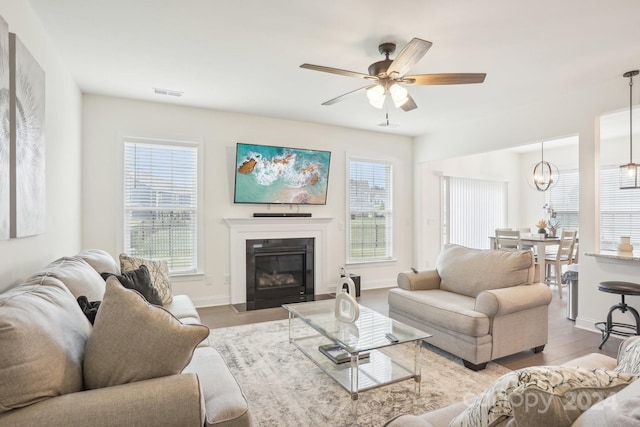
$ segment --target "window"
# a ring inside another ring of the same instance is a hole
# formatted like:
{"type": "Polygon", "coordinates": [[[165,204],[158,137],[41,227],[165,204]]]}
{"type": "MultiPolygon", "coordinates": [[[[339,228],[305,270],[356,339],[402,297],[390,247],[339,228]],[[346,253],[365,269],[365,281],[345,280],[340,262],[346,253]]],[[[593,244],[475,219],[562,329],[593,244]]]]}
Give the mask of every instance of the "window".
{"type": "Polygon", "coordinates": [[[556,185],[546,192],[545,199],[546,203],[555,211],[556,215],[555,220],[559,222],[559,227],[564,229],[575,230],[579,230],[579,171],[575,169],[573,170],[567,170],[559,171],[559,178],[556,185]]]}
{"type": "Polygon", "coordinates": [[[619,166],[615,166],[602,166],[600,172],[600,235],[601,249],[616,250],[620,236],[631,236],[631,245],[640,246],[640,190],[626,189],[620,190],[619,166]]]}
{"type": "Polygon", "coordinates": [[[496,228],[503,227],[507,224],[507,183],[445,176],[442,180],[442,194],[443,222],[442,239],[443,243],[453,243],[474,248],[489,249],[489,236],[494,236],[496,228]]]}
{"type": "Polygon", "coordinates": [[[392,207],[392,162],[350,158],[348,165],[348,174],[349,178],[348,191],[349,223],[348,232],[348,262],[354,262],[389,260],[392,256],[392,228],[393,224],[392,207]]]}
{"type": "Polygon", "coordinates": [[[198,145],[194,143],[186,143],[129,138],[124,139],[124,251],[133,256],[163,260],[167,261],[171,273],[193,273],[197,271],[198,211],[198,145]]]}

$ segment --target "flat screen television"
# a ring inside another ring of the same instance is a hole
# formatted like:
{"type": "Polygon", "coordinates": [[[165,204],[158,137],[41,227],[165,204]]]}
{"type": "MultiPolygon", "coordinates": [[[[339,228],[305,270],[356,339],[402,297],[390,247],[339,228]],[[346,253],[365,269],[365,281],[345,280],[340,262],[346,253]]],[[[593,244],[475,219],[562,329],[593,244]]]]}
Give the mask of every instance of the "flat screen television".
{"type": "Polygon", "coordinates": [[[256,145],[237,143],[236,154],[234,197],[234,203],[263,204],[297,204],[326,205],[331,152],[326,151],[262,145],[256,145]]]}

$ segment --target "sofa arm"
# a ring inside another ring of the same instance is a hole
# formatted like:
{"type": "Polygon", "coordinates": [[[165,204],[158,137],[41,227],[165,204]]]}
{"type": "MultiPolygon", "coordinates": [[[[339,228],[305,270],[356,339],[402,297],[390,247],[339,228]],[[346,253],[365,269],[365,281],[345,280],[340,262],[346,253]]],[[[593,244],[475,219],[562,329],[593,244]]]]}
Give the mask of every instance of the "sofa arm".
{"type": "Polygon", "coordinates": [[[424,270],[426,271],[412,272],[414,271],[402,272],[397,275],[397,283],[400,288],[407,290],[421,290],[440,289],[440,277],[436,270],[424,270]]]}
{"type": "Polygon", "coordinates": [[[205,419],[203,399],[198,378],[196,374],[179,374],[175,375],[57,396],[25,407],[0,414],[0,426],[31,426],[44,424],[66,426],[195,426],[202,427],[205,419]]]}
{"type": "Polygon", "coordinates": [[[476,299],[475,306],[475,310],[485,314],[491,318],[550,304],[552,297],[552,293],[547,285],[539,283],[534,284],[520,285],[511,287],[491,290],[481,292],[476,299]]]}

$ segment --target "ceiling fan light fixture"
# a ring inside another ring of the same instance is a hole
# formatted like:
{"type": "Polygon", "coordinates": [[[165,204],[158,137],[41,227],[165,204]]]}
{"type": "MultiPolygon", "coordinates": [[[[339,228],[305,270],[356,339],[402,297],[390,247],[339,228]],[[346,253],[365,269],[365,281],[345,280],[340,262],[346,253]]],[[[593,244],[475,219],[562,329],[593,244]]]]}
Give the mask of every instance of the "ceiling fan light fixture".
{"type": "Polygon", "coordinates": [[[396,107],[400,107],[405,104],[408,100],[408,93],[407,89],[403,87],[396,83],[394,83],[389,87],[389,92],[394,103],[396,107]]]}
{"type": "Polygon", "coordinates": [[[385,88],[379,84],[371,88],[367,89],[367,96],[371,105],[378,109],[382,109],[384,104],[385,96],[385,88]]]}

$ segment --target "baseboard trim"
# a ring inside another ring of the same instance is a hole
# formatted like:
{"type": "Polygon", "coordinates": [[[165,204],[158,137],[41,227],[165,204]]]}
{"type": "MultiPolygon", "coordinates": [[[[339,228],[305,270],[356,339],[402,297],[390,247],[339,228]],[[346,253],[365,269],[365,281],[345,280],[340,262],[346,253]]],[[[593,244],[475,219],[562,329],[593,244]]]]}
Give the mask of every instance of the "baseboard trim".
{"type": "MultiPolygon", "coordinates": [[[[589,331],[599,335],[602,337],[603,335],[601,331],[595,327],[595,322],[602,322],[602,319],[595,320],[582,317],[578,316],[576,319],[575,327],[581,329],[589,331]]],[[[611,336],[622,339],[627,338],[627,335],[619,335],[612,331],[611,336]]]]}
{"type": "MultiPolygon", "coordinates": [[[[367,281],[366,283],[361,283],[361,290],[371,290],[378,289],[396,287],[395,278],[393,281],[389,280],[384,280],[372,282],[367,281]]],[[[329,293],[335,294],[337,284],[330,284],[327,289],[329,293]]]]}
{"type": "Polygon", "coordinates": [[[227,305],[231,304],[230,296],[216,296],[214,297],[192,297],[191,299],[194,304],[196,308],[216,306],[227,305]]]}
{"type": "MultiPolygon", "coordinates": [[[[196,308],[217,306],[226,305],[231,305],[231,300],[230,296],[220,295],[219,296],[205,297],[190,297],[196,308]]],[[[393,287],[395,283],[390,284],[390,281],[383,281],[368,282],[360,290],[370,290],[393,287]]],[[[328,293],[333,293],[334,295],[337,284],[333,284],[328,286],[328,293]]]]}

